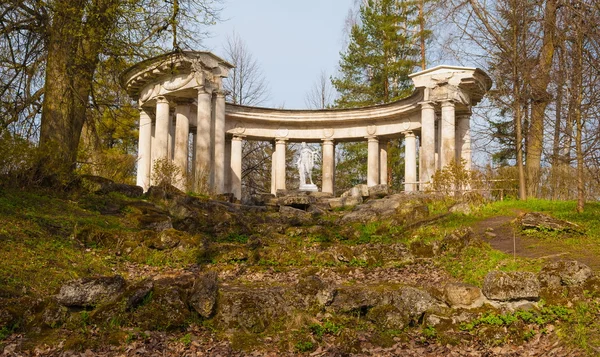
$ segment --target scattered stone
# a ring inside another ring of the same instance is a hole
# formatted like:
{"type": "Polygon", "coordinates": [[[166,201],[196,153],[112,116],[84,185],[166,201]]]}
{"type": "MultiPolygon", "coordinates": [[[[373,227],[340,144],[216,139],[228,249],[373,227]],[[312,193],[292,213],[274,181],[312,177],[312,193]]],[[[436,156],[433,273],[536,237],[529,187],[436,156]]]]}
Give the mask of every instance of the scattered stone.
{"type": "Polygon", "coordinates": [[[117,275],[113,277],[98,277],[84,278],[71,281],[62,286],[59,292],[56,296],[56,299],[61,305],[69,307],[87,307],[94,306],[103,301],[116,297],[118,293],[122,292],[125,286],[125,281],[121,276],[117,275]]]}
{"type": "Polygon", "coordinates": [[[198,276],[192,288],[189,303],[200,316],[206,319],[210,318],[215,314],[218,291],[218,274],[215,272],[209,272],[198,276]]]}
{"type": "Polygon", "coordinates": [[[286,196],[279,198],[279,206],[287,206],[303,210],[305,210],[312,204],[317,200],[313,197],[305,195],[299,195],[297,196],[286,196]]]}
{"type": "Polygon", "coordinates": [[[294,226],[298,226],[302,225],[307,224],[311,221],[312,217],[311,213],[303,210],[287,206],[281,206],[279,212],[282,218],[286,220],[290,225],[294,226]]]}
{"type": "Polygon", "coordinates": [[[330,306],[335,312],[348,313],[356,313],[363,315],[367,313],[369,309],[379,304],[381,300],[381,293],[369,286],[343,286],[337,288],[334,299],[330,306]]]}
{"type": "Polygon", "coordinates": [[[158,233],[159,234],[146,241],[147,246],[153,249],[162,250],[166,250],[174,248],[178,246],[181,240],[180,236],[181,237],[184,233],[171,228],[170,229],[166,229],[158,233]]]}
{"type": "Polygon", "coordinates": [[[498,235],[492,232],[487,231],[486,230],[485,235],[490,238],[494,238],[498,235]]]}
{"type": "Polygon", "coordinates": [[[542,231],[546,231],[548,230],[553,231],[566,232],[579,233],[583,233],[582,229],[577,225],[573,223],[566,221],[557,219],[545,214],[537,212],[531,212],[525,214],[521,219],[521,225],[522,229],[533,229],[542,231]]]}
{"type": "Polygon", "coordinates": [[[485,300],[480,288],[466,284],[460,283],[452,283],[445,286],[444,291],[445,300],[451,307],[462,308],[476,308],[482,306],[485,300]]]}
{"type": "Polygon", "coordinates": [[[59,305],[53,298],[44,310],[42,314],[42,321],[47,327],[54,328],[61,326],[68,318],[68,310],[65,306],[59,305]]]}
{"type": "Polygon", "coordinates": [[[367,319],[371,321],[379,327],[383,329],[392,329],[399,330],[405,328],[410,323],[410,319],[406,313],[398,309],[395,305],[385,304],[384,305],[376,306],[369,310],[366,316],[367,319]]]}
{"type": "Polygon", "coordinates": [[[538,276],[540,282],[542,287],[547,287],[556,288],[562,286],[580,286],[584,284],[588,278],[590,278],[593,274],[592,270],[586,265],[574,260],[566,261],[565,259],[557,262],[553,262],[543,267],[538,276]]]}
{"type": "Polygon", "coordinates": [[[538,300],[540,291],[540,284],[534,273],[528,272],[510,272],[492,271],[486,275],[483,284],[483,293],[488,299],[501,301],[522,300],[538,300]]]}
{"type": "Polygon", "coordinates": [[[426,291],[412,287],[405,286],[393,293],[393,304],[401,310],[406,312],[407,316],[415,320],[419,320],[424,313],[434,307],[439,305],[439,302],[426,291]]]}
{"type": "Polygon", "coordinates": [[[368,198],[369,196],[369,189],[367,185],[365,184],[360,184],[355,186],[349,190],[343,193],[340,197],[344,198],[349,197],[359,197],[362,199],[368,198]]]}

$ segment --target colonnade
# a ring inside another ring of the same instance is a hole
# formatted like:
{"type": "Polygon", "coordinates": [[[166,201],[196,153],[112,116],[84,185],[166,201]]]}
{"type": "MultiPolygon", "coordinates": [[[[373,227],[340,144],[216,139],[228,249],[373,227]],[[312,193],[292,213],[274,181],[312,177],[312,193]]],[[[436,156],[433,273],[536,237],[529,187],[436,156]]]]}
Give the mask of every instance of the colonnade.
{"type": "Polygon", "coordinates": [[[156,164],[162,162],[173,165],[180,173],[173,182],[178,188],[215,193],[232,193],[238,198],[242,198],[242,150],[244,140],[271,141],[273,145],[271,176],[271,193],[286,188],[286,145],[292,142],[322,143],[322,192],[335,193],[335,148],[338,143],[366,141],[368,149],[367,186],[388,184],[388,141],[394,139],[403,139],[405,146],[405,191],[425,190],[436,170],[444,168],[454,160],[464,160],[467,170],[471,165],[470,112],[491,87],[491,79],[480,69],[467,67],[439,66],[410,75],[416,90],[408,97],[392,103],[351,109],[297,110],[261,108],[226,103],[222,82],[233,66],[212,53],[193,51],[177,51],[152,58],[134,65],[121,76],[122,84],[132,98],[138,101],[140,111],[137,184],[146,190],[152,185],[160,172],[155,172],[156,164]],[[190,176],[193,183],[191,187],[185,182],[190,176]]]}
{"type": "Polygon", "coordinates": [[[231,180],[225,167],[226,160],[225,123],[225,94],[218,90],[213,91],[203,87],[198,87],[196,100],[163,96],[156,97],[154,108],[147,106],[140,107],[137,184],[146,190],[152,185],[157,185],[161,175],[174,175],[174,185],[183,190],[187,189],[191,178],[192,189],[197,189],[199,185],[207,184],[211,192],[225,193],[226,181],[231,180]],[[175,171],[169,168],[171,162],[175,167],[175,171]],[[166,172],[155,172],[158,168],[166,172]]]}

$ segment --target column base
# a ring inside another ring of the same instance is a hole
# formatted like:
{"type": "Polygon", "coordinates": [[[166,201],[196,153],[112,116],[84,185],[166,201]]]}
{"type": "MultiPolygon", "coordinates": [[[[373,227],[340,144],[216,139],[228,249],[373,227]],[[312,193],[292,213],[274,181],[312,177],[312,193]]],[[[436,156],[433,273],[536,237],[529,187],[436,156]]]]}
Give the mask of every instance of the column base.
{"type": "Polygon", "coordinates": [[[314,192],[318,192],[318,187],[314,184],[303,184],[305,185],[300,185],[299,190],[302,191],[314,192]]]}

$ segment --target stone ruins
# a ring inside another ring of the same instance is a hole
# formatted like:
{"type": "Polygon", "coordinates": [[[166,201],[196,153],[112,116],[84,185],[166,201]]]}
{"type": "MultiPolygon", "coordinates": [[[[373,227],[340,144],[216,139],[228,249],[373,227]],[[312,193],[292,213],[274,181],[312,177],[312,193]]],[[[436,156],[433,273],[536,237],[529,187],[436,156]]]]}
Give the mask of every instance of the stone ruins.
{"type": "MultiPolygon", "coordinates": [[[[286,145],[293,142],[320,143],[322,147],[322,192],[334,193],[335,177],[335,149],[338,142],[368,141],[368,162],[367,183],[369,187],[387,183],[387,140],[403,137],[405,146],[405,192],[425,189],[435,171],[444,167],[454,160],[465,160],[467,168],[471,166],[470,109],[477,104],[491,87],[492,82],[488,75],[478,68],[459,67],[442,65],[412,74],[415,89],[411,96],[395,102],[374,106],[350,109],[300,110],[260,108],[226,103],[222,80],[234,66],[209,52],[188,51],[168,53],[136,64],[122,75],[122,83],[129,95],[138,102],[140,112],[137,184],[146,191],[152,184],[154,161],[164,159],[170,160],[180,168],[182,175],[191,175],[196,183],[203,178],[212,193],[232,193],[239,199],[242,195],[242,141],[247,140],[271,141],[274,147],[272,160],[271,191],[286,189],[286,145]]],[[[178,184],[183,188],[183,176],[178,184]]]]}

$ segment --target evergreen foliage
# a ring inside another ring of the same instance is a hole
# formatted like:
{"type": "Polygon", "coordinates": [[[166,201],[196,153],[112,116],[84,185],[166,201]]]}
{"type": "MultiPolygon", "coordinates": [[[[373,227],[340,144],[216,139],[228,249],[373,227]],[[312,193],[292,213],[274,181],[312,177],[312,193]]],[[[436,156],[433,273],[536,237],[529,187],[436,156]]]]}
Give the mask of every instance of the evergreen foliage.
{"type": "MultiPolygon", "coordinates": [[[[339,76],[331,81],[339,95],[335,102],[335,106],[341,108],[359,107],[392,102],[410,94],[413,89],[409,76],[420,63],[420,55],[419,39],[428,36],[428,31],[421,31],[419,19],[419,1],[370,0],[360,7],[358,22],[352,26],[348,48],[341,55],[339,76]]],[[[367,145],[363,142],[342,144],[339,148],[342,154],[336,166],[336,183],[338,190],[342,191],[356,184],[366,180],[367,156],[367,145]]],[[[393,188],[395,182],[399,184],[404,165],[399,155],[403,151],[400,140],[392,140],[388,146],[388,182],[393,188]]]]}

